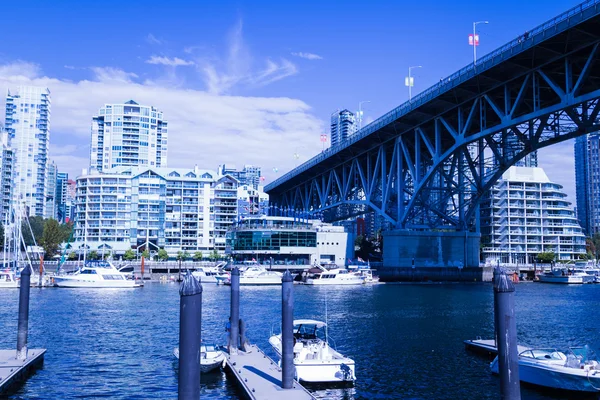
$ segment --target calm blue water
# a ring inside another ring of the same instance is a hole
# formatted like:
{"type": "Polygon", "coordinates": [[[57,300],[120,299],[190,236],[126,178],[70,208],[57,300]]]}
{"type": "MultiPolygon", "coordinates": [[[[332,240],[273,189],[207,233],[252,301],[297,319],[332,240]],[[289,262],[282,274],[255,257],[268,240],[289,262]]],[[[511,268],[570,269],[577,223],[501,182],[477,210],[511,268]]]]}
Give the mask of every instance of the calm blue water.
{"type": "MultiPolygon", "coordinates": [[[[330,399],[498,399],[500,381],[489,373],[488,360],[464,351],[462,340],[479,336],[491,339],[493,331],[492,287],[484,284],[442,284],[436,285],[383,285],[330,288],[295,286],[296,317],[324,318],[326,296],[328,300],[330,330],[339,350],[356,361],[357,385],[350,389],[324,390],[315,392],[317,397],[330,399]]],[[[177,397],[177,378],[172,351],[177,346],[179,298],[177,283],[160,284],[156,283],[133,290],[31,289],[29,346],[48,348],[44,366],[9,398],[14,399],[69,399],[73,398],[150,399],[173,399],[177,397]]],[[[586,343],[595,349],[600,349],[600,285],[562,286],[527,283],[517,285],[517,326],[520,344],[539,346],[559,346],[586,343]]],[[[241,314],[247,322],[249,339],[274,356],[267,342],[273,324],[277,324],[280,316],[281,294],[279,287],[241,287],[241,314]]],[[[224,339],[224,326],[229,310],[229,288],[205,284],[203,298],[203,336],[207,341],[224,339]]],[[[0,290],[0,317],[3,322],[0,348],[14,348],[16,341],[18,290],[0,290]]],[[[202,399],[236,399],[241,395],[233,382],[221,373],[203,376],[202,399]]],[[[532,388],[523,388],[523,399],[565,398],[565,395],[532,388]]]]}

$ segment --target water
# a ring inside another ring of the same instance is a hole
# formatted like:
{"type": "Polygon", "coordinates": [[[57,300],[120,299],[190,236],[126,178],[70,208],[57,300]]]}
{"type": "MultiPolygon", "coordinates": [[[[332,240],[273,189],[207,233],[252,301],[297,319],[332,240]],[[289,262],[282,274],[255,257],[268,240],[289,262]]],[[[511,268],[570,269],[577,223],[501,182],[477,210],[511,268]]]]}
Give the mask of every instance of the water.
{"type": "MultiPolygon", "coordinates": [[[[494,399],[499,398],[499,379],[489,373],[488,360],[464,351],[463,340],[478,337],[493,338],[492,287],[484,284],[442,284],[436,285],[381,285],[350,287],[323,287],[295,286],[295,317],[324,318],[326,296],[328,300],[330,335],[335,339],[338,350],[355,360],[357,380],[355,388],[315,391],[316,397],[326,399],[457,399],[461,398],[494,399]]],[[[31,289],[29,346],[47,348],[44,367],[8,398],[21,399],[109,398],[114,399],[175,399],[177,395],[177,377],[172,350],[177,346],[179,301],[178,285],[154,283],[140,289],[119,290],[63,289],[31,289]]],[[[586,344],[600,350],[600,285],[566,286],[528,283],[517,285],[517,326],[520,344],[536,346],[557,346],[586,344]]],[[[249,339],[274,357],[267,341],[273,324],[277,325],[280,318],[281,287],[241,287],[241,315],[247,322],[249,339]]],[[[205,340],[224,341],[224,325],[229,313],[229,288],[205,284],[203,298],[203,333],[205,340]]],[[[0,348],[14,348],[16,342],[18,290],[0,290],[0,314],[3,324],[0,348]]],[[[237,399],[241,394],[232,379],[226,379],[223,373],[203,376],[202,399],[237,399]]],[[[565,398],[565,394],[525,386],[522,391],[523,399],[565,398]]]]}

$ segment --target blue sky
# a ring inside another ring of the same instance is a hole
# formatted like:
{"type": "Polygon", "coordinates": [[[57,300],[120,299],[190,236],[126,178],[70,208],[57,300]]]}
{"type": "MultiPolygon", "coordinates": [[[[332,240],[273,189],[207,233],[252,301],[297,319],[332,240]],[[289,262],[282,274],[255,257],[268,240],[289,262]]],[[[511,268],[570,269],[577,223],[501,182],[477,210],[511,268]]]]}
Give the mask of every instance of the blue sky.
{"type": "MultiPolygon", "coordinates": [[[[481,42],[478,52],[482,55],[579,3],[571,0],[486,1],[329,1],[278,2],[266,1],[159,1],[106,1],[98,2],[70,1],[33,1],[4,3],[0,19],[6,39],[0,45],[0,88],[4,91],[22,84],[47,85],[52,92],[51,154],[61,169],[75,176],[88,164],[90,118],[105,102],[121,102],[130,98],[162,108],[170,124],[169,166],[215,168],[221,162],[262,165],[267,182],[275,177],[274,167],[282,173],[295,165],[294,153],[298,153],[302,162],[320,150],[319,134],[327,132],[329,114],[338,107],[356,110],[360,101],[371,100],[364,108],[367,123],[408,99],[404,81],[408,66],[423,65],[415,74],[414,95],[472,61],[472,49],[466,42],[474,21],[489,20],[489,25],[479,25],[481,42]]],[[[575,193],[571,142],[544,150],[539,156],[551,179],[563,184],[571,195],[575,193]]]]}

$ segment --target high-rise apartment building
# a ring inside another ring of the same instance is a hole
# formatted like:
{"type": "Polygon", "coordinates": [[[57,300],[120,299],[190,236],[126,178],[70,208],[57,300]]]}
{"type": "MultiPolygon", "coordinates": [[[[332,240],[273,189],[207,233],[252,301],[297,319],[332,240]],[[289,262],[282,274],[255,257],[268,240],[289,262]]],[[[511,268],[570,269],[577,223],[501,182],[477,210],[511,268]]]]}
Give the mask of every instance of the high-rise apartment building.
{"type": "Polygon", "coordinates": [[[600,134],[590,134],[576,138],[574,147],[575,165],[576,189],[577,217],[580,224],[586,234],[591,236],[600,232],[600,134]]]}
{"type": "Polygon", "coordinates": [[[119,104],[106,104],[92,120],[90,163],[91,168],[101,171],[120,166],[163,167],[167,166],[168,125],[163,116],[162,112],[151,106],[141,105],[132,100],[119,104]]]}
{"type": "Polygon", "coordinates": [[[344,110],[336,110],[331,116],[331,146],[334,146],[344,141],[357,131],[357,125],[356,118],[355,114],[345,108],[344,110]]]}
{"type": "Polygon", "coordinates": [[[50,137],[50,111],[51,105],[49,89],[40,87],[21,86],[14,92],[8,91],[6,99],[6,110],[5,127],[8,137],[8,145],[12,150],[13,163],[12,167],[13,179],[13,186],[12,197],[20,206],[24,205],[30,216],[43,216],[45,211],[48,156],[50,137]]]}
{"type": "Polygon", "coordinates": [[[232,176],[238,180],[240,186],[250,186],[256,190],[260,184],[261,168],[256,166],[250,165],[245,165],[242,170],[237,170],[235,165],[230,165],[224,164],[219,166],[219,175],[223,176],[228,175],[232,176]]]}
{"type": "Polygon", "coordinates": [[[47,171],[45,191],[44,218],[48,218],[57,219],[57,213],[56,194],[58,174],[58,169],[54,161],[50,161],[47,167],[47,171]]]}
{"type": "Polygon", "coordinates": [[[482,202],[481,209],[481,229],[484,259],[494,259],[504,263],[523,264],[533,264],[538,254],[542,252],[554,252],[559,261],[575,260],[586,253],[585,237],[561,185],[551,182],[542,168],[518,167],[514,166],[508,169],[482,202]]]}
{"type": "Polygon", "coordinates": [[[67,214],[67,210],[68,206],[67,204],[68,200],[67,196],[68,192],[67,190],[68,186],[68,174],[63,172],[58,172],[56,182],[55,200],[56,208],[56,218],[59,223],[66,223],[69,218],[67,214]]]}
{"type": "Polygon", "coordinates": [[[10,209],[13,183],[13,175],[12,171],[13,165],[13,152],[8,146],[8,136],[2,125],[0,125],[0,203],[0,218],[3,224],[5,219],[9,214],[10,209]]]}

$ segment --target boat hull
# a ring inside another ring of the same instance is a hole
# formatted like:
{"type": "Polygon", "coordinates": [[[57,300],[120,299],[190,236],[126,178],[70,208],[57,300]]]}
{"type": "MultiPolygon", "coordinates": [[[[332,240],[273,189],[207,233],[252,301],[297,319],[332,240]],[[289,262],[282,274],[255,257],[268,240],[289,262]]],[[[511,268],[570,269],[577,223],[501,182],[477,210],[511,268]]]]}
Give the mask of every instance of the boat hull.
{"type": "Polygon", "coordinates": [[[305,283],[307,285],[361,285],[366,282],[362,279],[355,279],[339,280],[333,279],[329,280],[325,279],[312,279],[308,278],[305,283]]]}
{"type": "Polygon", "coordinates": [[[566,284],[584,284],[584,279],[580,276],[548,276],[541,275],[539,278],[539,282],[545,283],[566,284]]]}
{"type": "MultiPolygon", "coordinates": [[[[200,360],[200,367],[201,373],[207,373],[215,370],[221,368],[219,367],[224,367],[225,363],[225,357],[224,353],[220,352],[214,357],[209,358],[205,358],[201,357],[200,360]]],[[[179,348],[174,348],[174,354],[177,359],[179,359],[179,348]]]]}
{"type": "Polygon", "coordinates": [[[69,288],[130,288],[141,287],[141,284],[135,282],[131,280],[105,281],[89,281],[77,279],[73,279],[69,277],[54,277],[54,285],[58,287],[69,288]]]}

